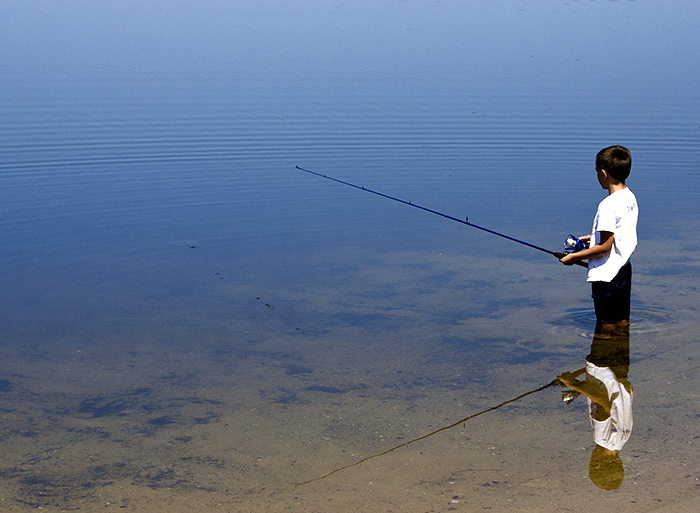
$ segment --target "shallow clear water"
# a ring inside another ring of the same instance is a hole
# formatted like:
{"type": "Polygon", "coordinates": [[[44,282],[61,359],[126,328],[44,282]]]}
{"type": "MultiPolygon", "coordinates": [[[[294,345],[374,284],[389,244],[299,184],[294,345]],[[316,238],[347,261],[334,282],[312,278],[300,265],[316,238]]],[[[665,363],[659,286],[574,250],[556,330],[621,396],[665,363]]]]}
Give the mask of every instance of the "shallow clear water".
{"type": "Polygon", "coordinates": [[[111,505],[135,511],[266,510],[342,511],[514,509],[521,511],[611,509],[645,511],[666,507],[694,510],[698,500],[697,419],[698,200],[700,196],[700,117],[697,6],[696,1],[384,2],[329,3],[313,0],[288,2],[61,2],[5,2],[0,8],[0,193],[1,416],[0,500],[7,511],[85,509],[111,505]],[[584,400],[564,405],[558,389],[543,391],[443,433],[297,489],[293,486],[540,387],[563,372],[580,368],[591,348],[592,306],[583,269],[562,267],[551,256],[413,208],[301,172],[296,165],[434,209],[558,252],[567,233],[586,233],[603,192],[595,180],[593,160],[598,149],[619,142],[633,151],[633,171],[628,183],[640,201],[639,248],[635,254],[630,379],[635,388],[635,429],[621,456],[627,477],[619,490],[603,493],[587,478],[593,439],[584,400]]]}

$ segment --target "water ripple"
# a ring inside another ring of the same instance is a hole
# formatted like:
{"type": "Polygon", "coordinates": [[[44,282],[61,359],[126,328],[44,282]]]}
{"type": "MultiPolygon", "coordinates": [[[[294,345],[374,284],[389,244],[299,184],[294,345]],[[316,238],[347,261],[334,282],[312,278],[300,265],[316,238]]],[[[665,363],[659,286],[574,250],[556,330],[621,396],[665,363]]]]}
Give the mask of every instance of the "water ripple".
{"type": "MultiPolygon", "coordinates": [[[[631,333],[642,334],[667,332],[685,324],[682,313],[677,311],[655,306],[636,306],[631,309],[631,333]]],[[[596,322],[595,312],[593,308],[573,308],[567,310],[561,317],[552,323],[558,326],[573,326],[585,331],[580,335],[590,337],[595,326],[596,322]]]]}

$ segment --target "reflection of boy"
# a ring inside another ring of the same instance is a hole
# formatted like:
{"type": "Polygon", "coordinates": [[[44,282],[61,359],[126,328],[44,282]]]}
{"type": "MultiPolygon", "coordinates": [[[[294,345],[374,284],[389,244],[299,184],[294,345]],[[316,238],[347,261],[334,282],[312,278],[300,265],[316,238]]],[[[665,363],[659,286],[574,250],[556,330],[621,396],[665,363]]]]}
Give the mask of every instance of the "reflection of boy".
{"type": "Polygon", "coordinates": [[[616,328],[628,326],[630,313],[631,276],[632,272],[629,260],[637,245],[636,229],[638,216],[637,197],[624,185],[631,169],[631,156],[628,150],[621,146],[611,146],[600,151],[596,157],[596,169],[600,185],[609,192],[608,197],[600,202],[594,221],[592,234],[580,238],[589,241],[590,248],[563,256],[560,261],[566,265],[572,265],[581,260],[588,259],[588,281],[591,282],[596,316],[596,333],[607,336],[616,328]]]}
{"type": "Polygon", "coordinates": [[[633,388],[628,379],[629,365],[629,333],[627,329],[617,333],[609,340],[596,336],[593,341],[590,355],[586,358],[585,381],[577,381],[574,374],[567,372],[557,378],[571,389],[587,396],[589,415],[594,432],[594,439],[596,446],[593,451],[589,468],[590,480],[600,488],[608,490],[620,488],[624,477],[624,469],[618,453],[629,439],[633,425],[632,405],[633,399],[633,388]]]}

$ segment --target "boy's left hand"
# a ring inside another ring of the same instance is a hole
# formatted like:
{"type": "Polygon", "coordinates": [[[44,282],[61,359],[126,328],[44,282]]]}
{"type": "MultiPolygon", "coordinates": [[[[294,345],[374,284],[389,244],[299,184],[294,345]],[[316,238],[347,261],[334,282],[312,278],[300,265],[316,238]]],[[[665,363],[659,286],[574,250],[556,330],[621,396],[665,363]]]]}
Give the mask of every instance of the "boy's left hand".
{"type": "Polygon", "coordinates": [[[564,264],[565,265],[570,266],[575,264],[574,253],[569,253],[560,259],[560,262],[564,264]]]}

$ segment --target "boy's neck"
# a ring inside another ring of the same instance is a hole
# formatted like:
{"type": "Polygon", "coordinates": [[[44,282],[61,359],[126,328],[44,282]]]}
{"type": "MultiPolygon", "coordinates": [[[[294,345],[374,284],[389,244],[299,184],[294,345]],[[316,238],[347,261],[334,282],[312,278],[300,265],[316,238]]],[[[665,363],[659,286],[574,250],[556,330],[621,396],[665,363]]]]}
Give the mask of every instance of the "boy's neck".
{"type": "Polygon", "coordinates": [[[607,187],[610,196],[611,195],[615,192],[619,191],[620,190],[626,189],[626,186],[624,182],[614,181],[610,181],[608,184],[608,189],[607,187]]]}

